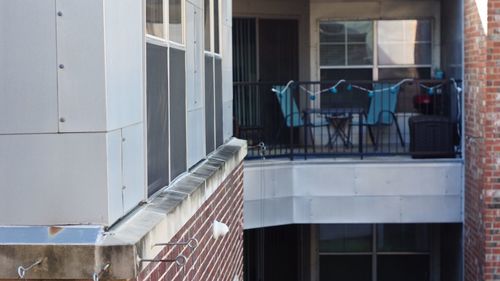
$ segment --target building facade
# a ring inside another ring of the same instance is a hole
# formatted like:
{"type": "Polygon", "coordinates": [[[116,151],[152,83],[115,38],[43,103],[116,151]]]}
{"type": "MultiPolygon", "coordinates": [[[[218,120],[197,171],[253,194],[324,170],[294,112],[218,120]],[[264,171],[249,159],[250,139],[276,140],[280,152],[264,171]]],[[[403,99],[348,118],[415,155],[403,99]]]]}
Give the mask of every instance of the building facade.
{"type": "Polygon", "coordinates": [[[103,0],[0,0],[0,7],[0,86],[0,280],[27,279],[138,280],[241,280],[243,276],[243,188],[242,161],[246,154],[246,142],[232,138],[232,96],[231,1],[103,0]]]}

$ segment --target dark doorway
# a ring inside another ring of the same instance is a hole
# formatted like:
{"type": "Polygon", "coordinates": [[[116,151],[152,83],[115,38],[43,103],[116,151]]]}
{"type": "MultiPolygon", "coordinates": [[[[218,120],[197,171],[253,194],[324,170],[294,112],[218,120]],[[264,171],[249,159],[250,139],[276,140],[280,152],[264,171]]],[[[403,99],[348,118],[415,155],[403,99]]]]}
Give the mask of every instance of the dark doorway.
{"type": "Polygon", "coordinates": [[[259,22],[259,59],[260,81],[286,82],[290,80],[298,81],[298,21],[285,19],[261,19],[259,22]]]}
{"type": "MultiPolygon", "coordinates": [[[[284,85],[291,80],[298,81],[298,21],[286,19],[262,19],[259,23],[259,75],[260,81],[277,82],[276,84],[284,85]]],[[[264,127],[265,142],[277,145],[290,142],[290,133],[289,129],[284,127],[285,120],[282,114],[278,100],[275,94],[269,90],[269,86],[263,85],[268,89],[262,89],[262,92],[267,92],[266,96],[263,100],[263,115],[266,120],[273,121],[266,124],[271,124],[264,127]]],[[[299,101],[299,97],[295,96],[295,100],[300,108],[299,101]]],[[[300,134],[297,130],[294,134],[295,138],[300,134]]]]}
{"type": "MultiPolygon", "coordinates": [[[[233,59],[234,81],[238,83],[234,87],[234,110],[236,127],[235,132],[236,136],[248,140],[251,145],[263,141],[267,144],[282,144],[290,142],[289,129],[284,126],[285,122],[275,93],[270,90],[275,85],[284,85],[290,80],[298,81],[298,21],[290,19],[260,19],[236,18],[233,23],[233,42],[234,46],[233,59]],[[258,84],[244,84],[247,82],[262,82],[258,84]]],[[[299,104],[299,99],[295,96],[295,101],[299,104]]],[[[297,137],[299,132],[293,134],[297,137]]]]}

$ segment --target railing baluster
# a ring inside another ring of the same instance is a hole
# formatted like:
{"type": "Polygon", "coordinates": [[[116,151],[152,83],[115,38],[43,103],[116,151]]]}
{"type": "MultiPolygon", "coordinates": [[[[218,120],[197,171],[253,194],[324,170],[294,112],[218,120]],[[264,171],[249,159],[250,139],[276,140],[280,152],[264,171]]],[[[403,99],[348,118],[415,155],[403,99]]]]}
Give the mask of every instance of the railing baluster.
{"type": "MultiPolygon", "coordinates": [[[[397,93],[391,87],[400,81],[388,81],[378,82],[382,94],[375,94],[374,81],[347,81],[339,84],[333,92],[332,88],[338,81],[306,82],[295,82],[290,89],[285,105],[281,107],[277,93],[270,90],[275,86],[284,86],[286,82],[234,82],[234,102],[235,136],[249,140],[249,144],[254,145],[263,141],[268,148],[266,157],[286,157],[292,160],[299,156],[307,159],[311,157],[374,156],[403,156],[450,157],[450,149],[456,150],[456,156],[461,156],[460,145],[456,143],[462,128],[460,115],[461,105],[461,90],[459,85],[449,80],[413,80],[401,84],[397,93]],[[431,120],[426,122],[441,122],[445,128],[438,133],[433,133],[431,126],[419,123],[428,132],[428,136],[421,132],[410,128],[415,120],[431,120]],[[375,113],[371,108],[372,103],[376,103],[383,108],[391,107],[396,102],[395,110],[382,114],[383,122],[377,121],[379,113],[375,113]],[[414,150],[417,136],[431,142],[426,148],[414,150]],[[453,148],[449,147],[451,137],[453,148]],[[373,140],[369,132],[373,130],[373,140]],[[356,88],[346,87],[353,84],[356,88]]],[[[248,157],[259,157],[258,152],[250,147],[248,157]]]]}

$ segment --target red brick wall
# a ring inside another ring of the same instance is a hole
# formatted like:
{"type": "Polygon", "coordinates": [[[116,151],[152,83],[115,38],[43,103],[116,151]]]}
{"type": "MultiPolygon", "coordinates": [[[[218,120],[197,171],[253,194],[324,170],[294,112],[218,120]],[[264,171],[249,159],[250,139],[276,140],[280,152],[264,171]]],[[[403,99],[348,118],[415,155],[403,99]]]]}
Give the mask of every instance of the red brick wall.
{"type": "Polygon", "coordinates": [[[465,280],[469,281],[488,280],[500,280],[500,171],[499,162],[500,152],[499,125],[496,121],[500,119],[500,102],[498,101],[500,89],[500,0],[488,0],[488,34],[484,33],[475,0],[465,0],[465,98],[466,163],[465,204],[465,280]]]}
{"type": "Polygon", "coordinates": [[[243,281],[243,175],[242,164],[240,164],[223,183],[217,190],[202,206],[198,211],[170,241],[186,241],[193,237],[199,240],[199,246],[194,250],[181,246],[166,246],[156,258],[173,259],[179,254],[184,254],[188,259],[186,265],[180,267],[174,263],[151,263],[142,271],[137,279],[139,281],[153,281],[158,280],[179,281],[183,280],[190,281],[233,281],[236,276],[243,281]],[[212,237],[212,224],[215,219],[229,225],[230,231],[226,236],[214,241],[212,237]]]}

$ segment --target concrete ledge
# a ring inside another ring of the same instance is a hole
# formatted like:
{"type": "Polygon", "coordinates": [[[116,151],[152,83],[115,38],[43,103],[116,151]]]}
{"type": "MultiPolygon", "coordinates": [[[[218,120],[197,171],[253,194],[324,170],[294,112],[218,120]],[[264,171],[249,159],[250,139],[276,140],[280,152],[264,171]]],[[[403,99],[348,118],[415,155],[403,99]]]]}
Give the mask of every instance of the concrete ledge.
{"type": "Polygon", "coordinates": [[[463,222],[463,161],[459,159],[430,159],[420,160],[406,159],[377,161],[377,160],[358,160],[341,159],[337,160],[323,160],[289,161],[263,160],[245,161],[244,176],[244,228],[248,229],[288,224],[345,223],[452,223],[463,222]]]}
{"type": "Polygon", "coordinates": [[[140,263],[140,259],[152,259],[161,251],[160,247],[152,247],[154,243],[169,242],[172,238],[243,160],[247,151],[246,141],[232,139],[208,157],[208,159],[159,193],[149,202],[136,210],[106,232],[99,227],[91,227],[95,233],[85,239],[73,236],[66,239],[58,239],[69,233],[80,233],[89,227],[82,226],[54,227],[0,227],[0,279],[19,279],[17,272],[19,266],[27,266],[43,258],[42,263],[25,274],[27,279],[92,279],[93,272],[98,272],[105,264],[110,264],[109,270],[101,277],[108,279],[134,279],[148,263],[140,263]]]}

